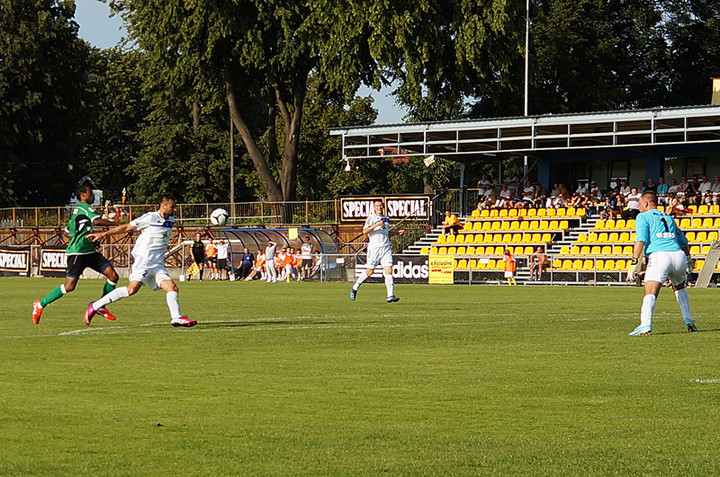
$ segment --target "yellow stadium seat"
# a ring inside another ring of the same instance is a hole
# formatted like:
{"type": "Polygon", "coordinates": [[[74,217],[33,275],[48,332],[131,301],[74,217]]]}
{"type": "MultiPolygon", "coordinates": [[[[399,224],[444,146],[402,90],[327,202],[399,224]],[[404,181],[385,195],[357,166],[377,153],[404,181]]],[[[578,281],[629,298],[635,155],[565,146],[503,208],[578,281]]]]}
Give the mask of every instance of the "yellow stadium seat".
{"type": "Polygon", "coordinates": [[[709,213],[712,215],[716,215],[720,214],[720,205],[711,205],[709,213]]]}
{"type": "Polygon", "coordinates": [[[487,263],[485,260],[477,260],[475,264],[475,268],[474,269],[478,270],[482,270],[486,269],[487,263]]]}
{"type": "Polygon", "coordinates": [[[490,216],[490,211],[487,209],[485,209],[480,212],[480,217],[485,218],[490,216]]]}
{"type": "Polygon", "coordinates": [[[626,228],[635,230],[634,229],[636,228],[636,220],[634,219],[629,219],[626,224],[626,228]]]}
{"type": "Polygon", "coordinates": [[[716,228],[720,228],[720,218],[715,218],[713,227],[716,228]]]}
{"type": "Polygon", "coordinates": [[[510,217],[517,217],[518,215],[518,209],[510,209],[508,215],[510,217]]]}
{"type": "Polygon", "coordinates": [[[615,261],[615,270],[624,270],[627,268],[626,264],[626,260],[622,259],[615,261]]]}
{"type": "Polygon", "coordinates": [[[583,265],[583,260],[579,259],[575,259],[573,262],[572,267],[573,270],[581,270],[583,265]]]}
{"type": "Polygon", "coordinates": [[[494,241],[494,234],[490,233],[487,233],[483,235],[483,243],[487,244],[489,243],[493,243],[494,241]]]}
{"type": "Polygon", "coordinates": [[[439,235],[436,243],[441,244],[445,244],[446,242],[447,236],[443,235],[439,235]]]}
{"type": "Polygon", "coordinates": [[[703,215],[709,214],[709,206],[703,204],[698,207],[698,214],[703,215]]]}
{"type": "Polygon", "coordinates": [[[440,247],[438,253],[441,255],[446,255],[447,253],[447,247],[440,247]]]}
{"type": "Polygon", "coordinates": [[[599,233],[597,238],[597,242],[605,243],[608,242],[608,233],[604,232],[600,233],[599,233]]]}
{"type": "Polygon", "coordinates": [[[456,253],[456,247],[448,247],[447,252],[447,254],[451,255],[455,255],[456,253]]]}
{"type": "Polygon", "coordinates": [[[636,237],[636,233],[634,232],[632,232],[630,236],[630,240],[631,242],[635,242],[636,237]]]}
{"type": "Polygon", "coordinates": [[[612,246],[608,246],[602,246],[600,253],[603,255],[611,255],[612,253],[612,246]]]}
{"type": "Polygon", "coordinates": [[[529,217],[536,217],[537,215],[537,209],[527,209],[527,213],[526,216],[529,217]]]}
{"type": "Polygon", "coordinates": [[[433,247],[430,248],[430,254],[438,254],[438,248],[433,246],[433,247]]]}
{"type": "Polygon", "coordinates": [[[658,205],[657,208],[659,211],[664,212],[665,212],[665,206],[663,205],[658,205]]]}
{"type": "Polygon", "coordinates": [[[688,209],[690,214],[694,214],[693,215],[697,213],[697,206],[695,205],[689,205],[687,209],[688,209]]]}
{"type": "Polygon", "coordinates": [[[494,254],[499,255],[505,254],[504,253],[504,247],[502,246],[496,246],[494,250],[494,254]]]}
{"type": "Polygon", "coordinates": [[[627,246],[623,246],[623,255],[632,255],[633,253],[633,246],[631,245],[625,245],[627,246]]]}
{"type": "Polygon", "coordinates": [[[454,244],[456,241],[456,237],[453,235],[447,235],[445,243],[448,244],[454,244]]]}
{"type": "Polygon", "coordinates": [[[572,268],[572,260],[568,259],[563,259],[560,265],[560,269],[563,270],[571,270],[572,268]]]}
{"type": "Polygon", "coordinates": [[[512,234],[506,233],[502,235],[502,243],[511,243],[512,241],[512,234]]]}
{"type": "Polygon", "coordinates": [[[549,229],[550,221],[544,220],[540,221],[539,222],[538,229],[541,230],[547,230],[549,229]]]}
{"type": "Polygon", "coordinates": [[[718,240],[718,237],[719,235],[717,231],[712,231],[708,233],[707,239],[710,243],[711,242],[714,240],[718,240]]]}
{"type": "Polygon", "coordinates": [[[583,270],[594,270],[595,266],[594,260],[588,259],[583,262],[583,270]]]}
{"type": "Polygon", "coordinates": [[[476,248],[473,246],[468,246],[466,250],[466,252],[468,255],[472,255],[476,253],[476,248]]]}
{"type": "Polygon", "coordinates": [[[483,226],[483,223],[481,222],[474,222],[473,225],[473,231],[481,231],[483,226]]]}
{"type": "Polygon", "coordinates": [[[463,230],[466,231],[472,231],[473,227],[473,226],[472,222],[468,221],[463,225],[463,230]]]}
{"type": "Polygon", "coordinates": [[[581,252],[581,247],[577,246],[571,246],[571,255],[579,255],[581,252]]]}
{"type": "Polygon", "coordinates": [[[590,243],[595,243],[600,241],[600,235],[603,235],[595,232],[592,232],[588,234],[587,238],[587,242],[590,243]]]}
{"type": "Polygon", "coordinates": [[[491,230],[496,231],[501,229],[501,225],[502,223],[498,221],[494,221],[491,225],[491,230]]]}
{"type": "Polygon", "coordinates": [[[518,212],[518,216],[521,217],[525,217],[527,214],[527,210],[525,209],[519,209],[518,212]]]}
{"type": "Polygon", "coordinates": [[[690,247],[690,252],[692,255],[696,255],[700,254],[700,246],[696,245],[694,245],[690,247]]]}
{"type": "Polygon", "coordinates": [[[690,228],[691,224],[691,222],[689,218],[684,218],[680,220],[679,226],[681,229],[685,229],[690,228]]]}
{"type": "Polygon", "coordinates": [[[521,229],[520,228],[520,222],[516,220],[513,220],[510,225],[510,230],[512,231],[521,229]]]}
{"type": "Polygon", "coordinates": [[[423,255],[427,255],[429,252],[429,248],[427,247],[423,247],[420,252],[422,256],[423,255]]]}
{"type": "Polygon", "coordinates": [[[615,227],[615,220],[611,219],[607,219],[605,223],[605,227],[603,228],[610,229],[614,229],[615,227]]]}
{"type": "Polygon", "coordinates": [[[610,252],[614,255],[619,255],[623,254],[623,247],[619,245],[613,245],[612,248],[612,252],[610,252]]]}
{"type": "Polygon", "coordinates": [[[578,238],[576,240],[577,243],[583,243],[587,242],[587,238],[588,238],[586,233],[580,233],[578,236],[578,238]]]}
{"type": "Polygon", "coordinates": [[[561,246],[560,254],[562,255],[566,255],[570,254],[570,247],[568,246],[561,246]]]}
{"type": "Polygon", "coordinates": [[[608,237],[607,241],[612,242],[618,242],[619,240],[619,234],[616,232],[611,232],[608,236],[608,237]]]}
{"type": "Polygon", "coordinates": [[[706,255],[709,253],[710,249],[710,245],[705,245],[701,246],[701,253],[702,255],[706,255]]]}
{"type": "Polygon", "coordinates": [[[506,209],[500,209],[498,216],[502,218],[507,217],[508,215],[508,210],[506,209]]]}
{"type": "Polygon", "coordinates": [[[466,254],[466,248],[464,247],[458,247],[456,252],[458,255],[462,255],[466,254]]]}
{"type": "Polygon", "coordinates": [[[531,221],[530,225],[529,230],[539,230],[539,221],[535,220],[533,221],[531,221]]]}
{"type": "Polygon", "coordinates": [[[567,230],[569,227],[569,223],[567,220],[563,220],[559,222],[559,229],[562,230],[567,230]]]}
{"type": "Polygon", "coordinates": [[[530,225],[529,222],[530,221],[524,220],[520,225],[520,230],[529,230],[530,225]]]}
{"type": "Polygon", "coordinates": [[[690,232],[686,232],[685,236],[689,242],[694,242],[695,240],[695,232],[691,231],[690,232]]]}
{"type": "Polygon", "coordinates": [[[541,241],[541,234],[537,233],[533,233],[531,239],[531,243],[540,243],[541,241]]]}
{"type": "Polygon", "coordinates": [[[554,220],[549,223],[548,228],[550,230],[561,230],[560,224],[559,221],[555,220],[554,220]]]}
{"type": "Polygon", "coordinates": [[[525,254],[530,255],[534,252],[534,248],[531,246],[525,246],[524,251],[525,254]]]}
{"type": "Polygon", "coordinates": [[[488,231],[492,229],[492,226],[493,222],[489,221],[485,221],[482,225],[482,230],[484,231],[488,231]]]}
{"type": "Polygon", "coordinates": [[[545,209],[546,211],[546,216],[549,217],[554,217],[558,214],[556,214],[556,209],[552,208],[545,209]]]}
{"type": "Polygon", "coordinates": [[[549,233],[545,233],[541,235],[540,241],[543,243],[550,243],[552,240],[551,236],[549,233]]]}
{"type": "Polygon", "coordinates": [[[566,208],[559,208],[557,209],[556,210],[556,216],[568,216],[566,208]]]}
{"type": "Polygon", "coordinates": [[[480,216],[480,211],[476,209],[472,211],[471,216],[473,218],[479,218],[480,216]]]}
{"type": "Polygon", "coordinates": [[[589,246],[582,246],[580,249],[580,254],[583,255],[589,255],[591,250],[591,247],[589,246]]]}
{"type": "Polygon", "coordinates": [[[698,218],[695,218],[691,219],[691,227],[694,228],[701,228],[702,226],[702,219],[698,218]]]}
{"type": "Polygon", "coordinates": [[[600,255],[601,251],[601,247],[599,246],[592,246],[591,249],[590,254],[593,255],[600,255]]]}
{"type": "Polygon", "coordinates": [[[518,233],[516,233],[512,235],[512,243],[521,243],[522,241],[522,234],[518,233]]]}
{"type": "Polygon", "coordinates": [[[604,270],[614,270],[615,268],[615,261],[612,259],[608,259],[610,260],[604,260],[603,267],[604,270]]]}
{"type": "Polygon", "coordinates": [[[497,268],[497,260],[493,259],[490,259],[487,264],[486,268],[490,270],[496,270],[497,268]]]}
{"type": "Polygon", "coordinates": [[[708,218],[703,219],[701,227],[704,228],[712,228],[713,226],[713,219],[708,217],[708,218]]]}
{"type": "Polygon", "coordinates": [[[626,221],[623,219],[619,219],[615,221],[615,225],[614,228],[617,229],[625,229],[626,227],[626,221]]]}
{"type": "Polygon", "coordinates": [[[498,217],[498,211],[497,209],[493,209],[491,210],[490,211],[490,217],[493,218],[498,217]]]}
{"type": "Polygon", "coordinates": [[[545,217],[547,214],[547,209],[541,208],[543,209],[537,209],[536,216],[539,217],[545,217]]]}
{"type": "Polygon", "coordinates": [[[501,224],[500,230],[505,231],[511,230],[510,229],[510,222],[506,221],[503,221],[501,224]]]}
{"type": "Polygon", "coordinates": [[[696,240],[698,242],[707,242],[707,232],[703,231],[699,231],[701,232],[697,232],[695,241],[696,240]]]}
{"type": "Polygon", "coordinates": [[[466,260],[455,260],[455,268],[458,269],[462,269],[467,268],[467,264],[466,260]]]}
{"type": "Polygon", "coordinates": [[[629,242],[630,240],[630,233],[628,232],[621,232],[619,236],[619,242],[629,242]]]}
{"type": "Polygon", "coordinates": [[[476,246],[475,249],[475,254],[479,255],[483,255],[485,252],[485,248],[482,246],[476,246]]]}

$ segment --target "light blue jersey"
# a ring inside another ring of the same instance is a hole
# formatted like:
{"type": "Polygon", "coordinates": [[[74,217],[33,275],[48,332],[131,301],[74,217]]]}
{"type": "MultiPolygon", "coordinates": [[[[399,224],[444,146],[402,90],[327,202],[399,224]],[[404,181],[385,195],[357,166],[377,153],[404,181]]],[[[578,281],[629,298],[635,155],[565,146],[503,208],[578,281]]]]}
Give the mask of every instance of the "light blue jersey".
{"type": "Polygon", "coordinates": [[[668,251],[668,252],[681,250],[689,244],[683,232],[679,230],[673,218],[657,209],[652,209],[648,211],[639,214],[636,219],[636,241],[645,243],[645,255],[648,256],[652,253],[658,251],[668,251]]]}

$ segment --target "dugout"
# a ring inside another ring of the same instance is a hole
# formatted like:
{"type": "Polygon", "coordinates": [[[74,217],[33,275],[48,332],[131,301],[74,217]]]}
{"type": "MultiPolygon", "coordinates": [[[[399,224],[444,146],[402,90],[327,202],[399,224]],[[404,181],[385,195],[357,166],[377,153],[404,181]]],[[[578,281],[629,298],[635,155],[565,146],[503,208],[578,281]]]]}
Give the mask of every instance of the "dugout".
{"type": "Polygon", "coordinates": [[[338,254],[338,249],[334,240],[327,232],[312,228],[302,228],[294,229],[297,233],[296,238],[290,238],[292,229],[269,229],[245,228],[241,229],[221,229],[230,245],[228,257],[232,269],[238,268],[242,260],[243,249],[247,248],[255,255],[259,249],[264,251],[269,241],[276,242],[278,250],[287,247],[299,249],[303,242],[309,237],[315,251],[319,251],[324,262],[323,266],[327,279],[337,279],[341,276],[341,272],[332,256],[338,254]]]}
{"type": "Polygon", "coordinates": [[[479,161],[497,162],[500,177],[496,179],[496,185],[502,178],[503,161],[512,156],[525,156],[525,170],[546,188],[555,183],[564,183],[573,191],[579,181],[596,180],[602,190],[610,189],[618,179],[627,179],[630,184],[638,184],[642,179],[663,177],[668,181],[695,174],[720,175],[720,106],[679,107],[573,114],[551,114],[535,116],[351,127],[332,129],[330,133],[341,137],[343,158],[349,166],[355,161],[418,157],[430,160],[435,156],[461,163],[460,189],[467,189],[468,167],[479,161]]]}

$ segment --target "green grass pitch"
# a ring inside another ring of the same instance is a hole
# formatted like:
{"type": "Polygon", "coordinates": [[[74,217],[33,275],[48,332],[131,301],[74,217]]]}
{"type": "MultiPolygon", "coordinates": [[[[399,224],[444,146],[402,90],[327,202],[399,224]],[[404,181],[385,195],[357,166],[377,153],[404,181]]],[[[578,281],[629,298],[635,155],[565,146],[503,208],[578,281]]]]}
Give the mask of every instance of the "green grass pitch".
{"type": "Polygon", "coordinates": [[[101,281],[81,280],[76,291],[46,308],[40,325],[31,323],[31,304],[61,282],[56,279],[0,278],[0,475],[468,475],[719,475],[718,432],[720,426],[719,289],[690,290],[691,305],[700,333],[686,333],[671,289],[661,290],[652,337],[626,336],[639,322],[640,288],[461,286],[397,285],[398,304],[385,304],[383,284],[364,284],[355,302],[348,301],[349,284],[179,282],[182,311],[200,322],[194,329],[171,328],[164,293],[145,290],[109,307],[119,318],[113,323],[96,316],[91,328],[82,324],[83,307],[101,291],[101,281]]]}

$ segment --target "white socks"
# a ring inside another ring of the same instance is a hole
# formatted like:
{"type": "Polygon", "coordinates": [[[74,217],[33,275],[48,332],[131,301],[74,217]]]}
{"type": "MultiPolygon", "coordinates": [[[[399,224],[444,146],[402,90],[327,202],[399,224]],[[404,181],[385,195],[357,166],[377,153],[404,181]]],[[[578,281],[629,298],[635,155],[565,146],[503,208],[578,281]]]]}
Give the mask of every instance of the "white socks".
{"type": "Polygon", "coordinates": [[[680,308],[681,313],[682,317],[686,320],[690,320],[691,319],[689,298],[687,290],[684,288],[679,290],[675,291],[675,295],[680,308]]]}
{"type": "Polygon", "coordinates": [[[109,304],[129,296],[128,292],[127,287],[121,287],[115,289],[107,294],[105,296],[94,302],[93,306],[96,311],[103,308],[109,304]]]}
{"type": "Polygon", "coordinates": [[[653,294],[649,294],[644,296],[642,304],[641,313],[641,326],[647,326],[651,325],[652,319],[653,314],[656,303],[656,298],[653,294]]]}
{"type": "Polygon", "coordinates": [[[384,274],[385,283],[387,291],[387,296],[388,298],[394,296],[394,281],[392,275],[393,274],[384,274]]]}
{"type": "Polygon", "coordinates": [[[180,306],[178,296],[178,291],[166,292],[166,300],[170,313],[172,319],[176,319],[181,317],[180,310],[180,306]]]}
{"type": "Polygon", "coordinates": [[[357,290],[361,284],[365,281],[368,276],[366,272],[364,272],[360,274],[355,283],[352,287],[352,289],[357,291],[357,290]]]}

